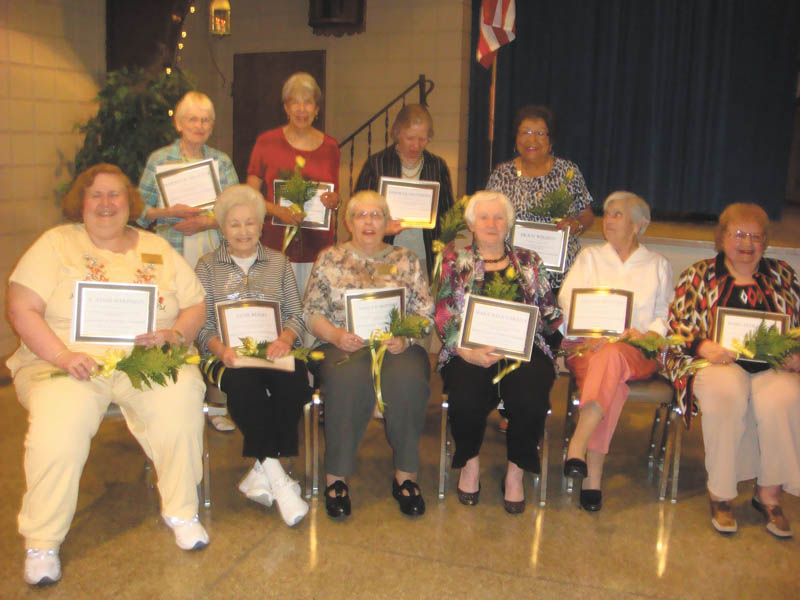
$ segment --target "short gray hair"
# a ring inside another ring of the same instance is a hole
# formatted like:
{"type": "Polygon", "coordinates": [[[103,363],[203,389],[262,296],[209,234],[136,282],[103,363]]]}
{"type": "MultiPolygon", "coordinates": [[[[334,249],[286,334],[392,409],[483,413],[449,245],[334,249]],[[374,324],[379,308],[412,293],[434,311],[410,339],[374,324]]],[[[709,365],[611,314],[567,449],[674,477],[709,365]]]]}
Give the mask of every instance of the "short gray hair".
{"type": "Polygon", "coordinates": [[[230,210],[238,206],[246,206],[253,209],[257,222],[263,223],[265,218],[266,210],[264,198],[260,193],[248,185],[242,184],[238,184],[229,187],[224,190],[217,199],[214,208],[214,213],[218,224],[222,227],[225,223],[228,214],[230,210]]]}
{"type": "Polygon", "coordinates": [[[516,216],[515,210],[511,202],[505,195],[500,192],[487,190],[477,192],[469,198],[464,213],[464,218],[471,230],[473,228],[475,219],[475,212],[478,205],[485,202],[498,201],[502,203],[507,219],[507,225],[506,236],[514,224],[516,216]]]}
{"type": "Polygon", "coordinates": [[[215,120],[215,112],[213,104],[209,97],[204,93],[192,90],[186,93],[178,102],[175,107],[174,115],[176,120],[182,119],[188,109],[192,107],[208,111],[212,120],[215,120]]]}
{"type": "Polygon", "coordinates": [[[373,190],[363,190],[353,195],[348,202],[345,214],[345,221],[348,226],[352,225],[353,217],[355,213],[355,206],[361,202],[370,201],[378,205],[381,209],[387,223],[391,218],[389,208],[385,198],[373,190]]]}
{"type": "Polygon", "coordinates": [[[604,213],[611,204],[619,202],[625,205],[629,212],[633,223],[640,226],[637,233],[637,237],[641,237],[651,221],[650,207],[644,199],[634,193],[626,191],[615,191],[610,194],[603,203],[604,213]]]}
{"type": "Polygon", "coordinates": [[[322,97],[322,92],[314,77],[305,72],[296,72],[289,77],[285,82],[282,89],[282,102],[286,103],[295,92],[300,91],[310,94],[313,98],[316,105],[319,107],[322,97]]]}

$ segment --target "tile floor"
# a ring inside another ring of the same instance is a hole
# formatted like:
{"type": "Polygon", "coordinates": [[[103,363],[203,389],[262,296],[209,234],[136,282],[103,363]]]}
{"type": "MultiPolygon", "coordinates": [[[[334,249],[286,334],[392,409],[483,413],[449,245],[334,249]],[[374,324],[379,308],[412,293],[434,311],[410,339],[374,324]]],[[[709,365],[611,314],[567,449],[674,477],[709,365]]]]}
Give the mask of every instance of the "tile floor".
{"type": "MultiPolygon", "coordinates": [[[[505,514],[498,488],[504,457],[504,440],[493,414],[482,452],[482,494],[479,506],[462,507],[455,497],[456,473],[451,476],[445,500],[436,499],[440,381],[436,375],[421,451],[423,463],[420,479],[427,503],[427,514],[414,521],[402,516],[390,494],[391,455],[379,420],[372,421],[362,446],[357,474],[352,480],[353,514],[346,522],[331,522],[320,502],[314,500],[308,517],[295,528],[285,527],[275,508],[267,509],[246,500],[235,487],[249,466],[240,456],[241,436],[211,432],[213,507],[200,515],[211,536],[211,546],[199,553],[180,552],[159,517],[156,493],[143,483],[143,454],[120,421],[105,421],[96,437],[82,479],[77,515],[62,550],[63,580],[56,586],[41,590],[29,589],[22,580],[23,543],[15,528],[23,488],[22,445],[27,419],[10,386],[0,388],[2,418],[0,492],[6,500],[0,507],[0,598],[595,598],[800,598],[800,540],[778,541],[765,532],[759,516],[748,506],[752,483],[742,484],[735,508],[741,531],[727,539],[712,531],[708,514],[699,426],[685,435],[678,504],[658,503],[654,486],[647,481],[646,448],[652,416],[650,408],[633,405],[626,407],[606,465],[603,511],[593,514],[581,511],[561,487],[560,466],[566,380],[560,377],[552,393],[550,476],[547,507],[529,503],[523,516],[505,514]]],[[[784,509],[800,533],[800,498],[786,497],[784,509]]],[[[295,471],[301,476],[302,461],[295,460],[295,471]]],[[[535,495],[528,479],[527,497],[535,495]]]]}

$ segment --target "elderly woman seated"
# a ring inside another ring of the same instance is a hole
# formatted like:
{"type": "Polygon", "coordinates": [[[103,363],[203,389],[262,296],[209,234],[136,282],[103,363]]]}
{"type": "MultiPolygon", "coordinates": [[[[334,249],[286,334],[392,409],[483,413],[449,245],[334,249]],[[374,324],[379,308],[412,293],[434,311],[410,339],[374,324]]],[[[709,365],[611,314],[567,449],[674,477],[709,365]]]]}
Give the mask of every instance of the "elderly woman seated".
{"type": "MultiPolygon", "coordinates": [[[[304,315],[309,329],[321,342],[325,356],[321,369],[325,409],[326,454],[325,465],[327,474],[326,507],[328,514],[333,518],[351,514],[351,500],[345,479],[355,471],[355,455],[377,401],[371,374],[370,352],[363,352],[342,363],[350,354],[362,349],[367,341],[347,328],[345,303],[347,290],[401,287],[405,289],[405,313],[427,318],[432,316],[432,300],[425,272],[416,256],[406,248],[390,246],[382,241],[390,216],[385,199],[373,191],[362,191],[352,197],[347,207],[345,222],[353,238],[349,242],[324,250],[318,258],[309,280],[304,303],[304,315]]],[[[415,477],[419,468],[419,446],[429,394],[429,360],[425,350],[408,337],[392,337],[382,343],[388,348],[382,368],[381,388],[385,407],[385,421],[387,436],[394,453],[395,474],[392,480],[392,492],[404,514],[413,516],[424,514],[425,504],[415,477]]]]}
{"type": "MultiPolygon", "coordinates": [[[[609,195],[604,204],[603,233],[607,243],[582,250],[565,278],[559,297],[565,316],[569,316],[572,290],[576,288],[606,287],[633,291],[631,326],[622,335],[630,339],[665,334],[668,304],[672,296],[672,280],[671,267],[665,257],[646,248],[639,240],[650,221],[650,211],[646,202],[634,193],[618,191],[609,195]]],[[[565,348],[580,346],[581,350],[568,357],[567,364],[576,379],[580,394],[580,408],[577,426],[569,445],[564,470],[566,476],[584,478],[579,503],[585,510],[598,511],[602,505],[601,482],[604,460],[629,391],[626,381],[648,378],[659,368],[655,360],[646,358],[638,348],[625,343],[608,343],[604,338],[565,341],[565,348]]]]}
{"type": "Polygon", "coordinates": [[[204,548],[209,539],[197,516],[198,500],[196,487],[202,476],[203,382],[197,366],[181,366],[175,383],[167,378],[166,385],[136,390],[126,374],[116,370],[107,377],[96,376],[98,365],[94,357],[121,347],[71,341],[76,281],[157,284],[156,330],[136,336],[135,344],[159,347],[166,343],[181,344],[194,339],[203,321],[203,288],[188,264],[162,237],[127,226],[141,211],[142,203],[136,190],[118,167],[101,163],[80,174],[64,199],[63,212],[73,223],[50,228],[25,252],[9,279],[8,316],[23,344],[8,361],[20,403],[28,410],[29,427],[26,435],[24,465],[27,487],[18,521],[27,550],[23,579],[32,586],[53,583],[61,578],[59,551],[76,509],[79,482],[91,442],[110,403],[120,405],[130,429],[156,467],[163,519],[173,530],[178,547],[187,550],[204,548]],[[50,377],[57,368],[66,372],[64,377],[50,377]]]}
{"type": "Polygon", "coordinates": [[[756,484],[751,503],[765,518],[767,531],[780,538],[792,537],[790,525],[780,506],[782,491],[800,496],[800,376],[800,354],[789,354],[781,369],[768,369],[752,373],[736,363],[737,354],[714,341],[717,313],[722,307],[789,314],[789,327],[800,325],[800,282],[795,271],[786,262],[763,257],[768,241],[768,218],[764,210],[755,204],[737,203],[727,207],[720,216],[716,236],[717,256],[696,263],[681,273],[669,314],[669,330],[691,340],[682,352],[669,357],[668,365],[687,424],[696,409],[700,409],[712,523],[717,532],[729,534],[738,530],[731,503],[738,495],[737,482],[755,478],[756,484]],[[685,369],[701,358],[712,364],[687,376],[685,369]]]}
{"type": "Polygon", "coordinates": [[[466,205],[465,218],[473,236],[474,244],[458,251],[451,243],[443,252],[442,279],[436,303],[436,327],[443,341],[439,362],[445,389],[449,391],[450,407],[449,417],[455,442],[453,467],[462,469],[457,490],[459,501],[466,505],[476,505],[479,500],[479,453],[489,414],[502,399],[509,422],[507,430],[507,469],[502,486],[505,510],[512,514],[524,512],[523,470],[539,473],[541,467],[536,445],[542,436],[549,406],[549,393],[556,375],[554,357],[544,338],[555,334],[561,321],[561,313],[555,302],[542,261],[535,253],[508,245],[506,238],[514,220],[514,210],[508,198],[499,192],[482,191],[475,194],[466,205]],[[490,347],[472,349],[456,347],[465,294],[484,294],[491,280],[504,279],[510,266],[516,288],[515,301],[539,307],[534,349],[530,360],[504,376],[498,384],[492,381],[507,362],[490,347]]]}
{"type": "Polygon", "coordinates": [[[225,344],[218,331],[216,304],[223,301],[256,300],[278,301],[280,308],[280,335],[266,348],[266,357],[271,360],[287,355],[305,330],[295,276],[288,260],[283,254],[263,247],[259,241],[265,214],[264,198],[249,186],[235,185],[225,190],[217,200],[214,213],[224,236],[224,243],[216,250],[203,256],[196,267],[197,274],[206,290],[205,321],[198,338],[202,351],[220,358],[225,367],[219,382],[220,389],[227,394],[228,410],[244,437],[243,456],[257,459],[253,467],[238,487],[249,499],[269,507],[275,499],[283,520],[292,527],[308,513],[308,505],[301,499],[299,485],[285,473],[279,461],[279,457],[296,456],[298,452],[298,423],[303,405],[310,400],[311,392],[304,363],[297,360],[293,372],[264,368],[236,368],[238,340],[227,340],[233,346],[225,344]]]}

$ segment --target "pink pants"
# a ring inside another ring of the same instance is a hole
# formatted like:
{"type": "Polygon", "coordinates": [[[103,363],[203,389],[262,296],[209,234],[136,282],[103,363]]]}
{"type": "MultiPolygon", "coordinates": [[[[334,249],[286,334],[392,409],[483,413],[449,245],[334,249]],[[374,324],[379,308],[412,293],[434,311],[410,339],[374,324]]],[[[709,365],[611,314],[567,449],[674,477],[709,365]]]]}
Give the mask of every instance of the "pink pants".
{"type": "Polygon", "coordinates": [[[591,436],[587,445],[588,449],[603,454],[607,453],[623,407],[630,392],[626,381],[649,378],[657,369],[658,364],[655,360],[645,358],[640,351],[627,343],[618,342],[604,344],[596,350],[584,351],[580,356],[574,355],[567,359],[567,365],[575,377],[580,393],[580,407],[595,401],[603,410],[603,418],[591,436]]]}

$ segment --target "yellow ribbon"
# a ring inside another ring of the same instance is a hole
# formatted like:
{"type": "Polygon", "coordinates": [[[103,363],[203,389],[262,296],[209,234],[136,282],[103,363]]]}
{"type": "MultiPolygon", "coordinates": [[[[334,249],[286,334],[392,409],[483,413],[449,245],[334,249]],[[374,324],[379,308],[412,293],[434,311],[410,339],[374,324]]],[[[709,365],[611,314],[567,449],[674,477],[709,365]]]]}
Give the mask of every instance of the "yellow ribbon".
{"type": "Polygon", "coordinates": [[[369,346],[372,359],[371,371],[378,409],[382,415],[384,411],[384,404],[382,399],[381,382],[381,377],[382,363],[388,347],[380,343],[391,338],[391,333],[379,330],[374,330],[370,336],[369,342],[369,346]]]}
{"type": "Polygon", "coordinates": [[[512,372],[521,366],[521,361],[515,360],[514,362],[506,365],[503,369],[499,371],[497,375],[493,378],[492,383],[497,384],[508,374],[512,372]]]}

